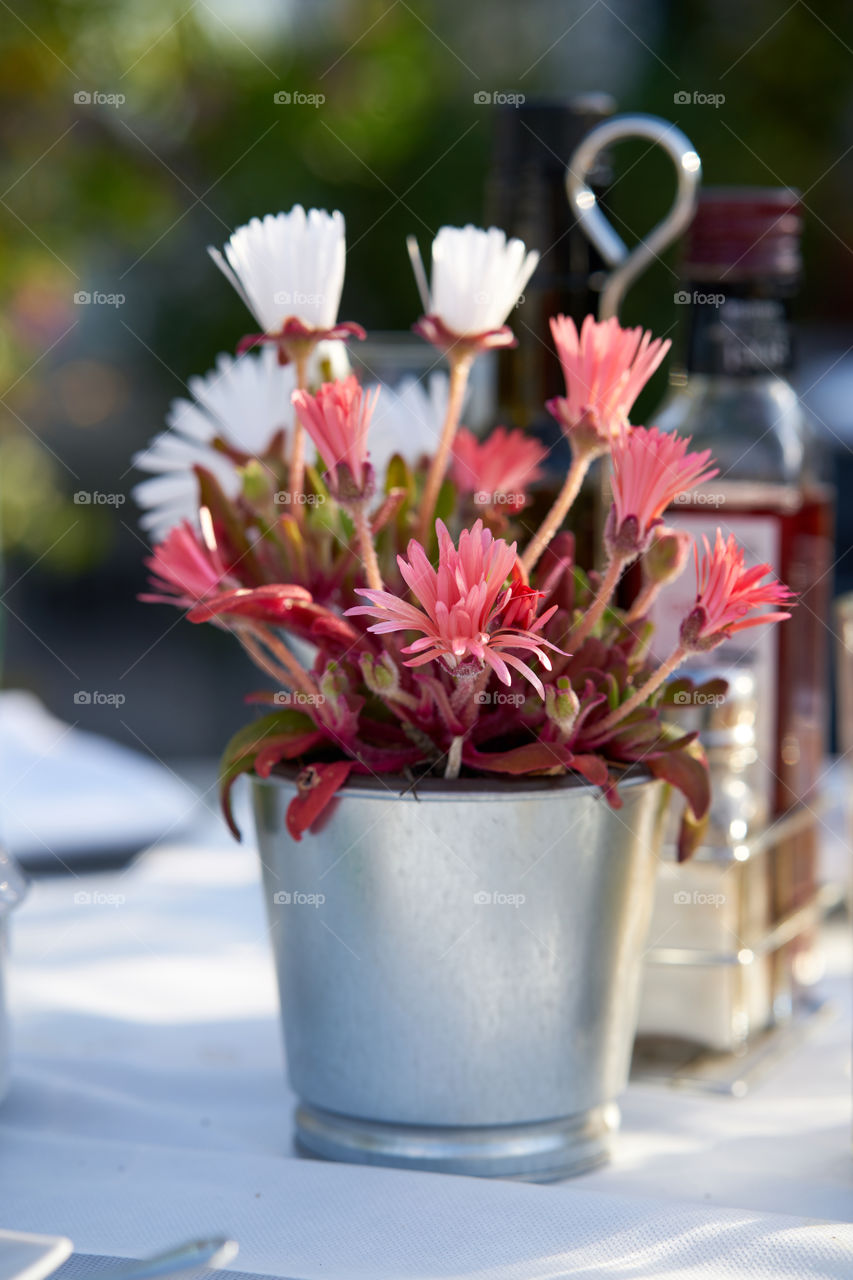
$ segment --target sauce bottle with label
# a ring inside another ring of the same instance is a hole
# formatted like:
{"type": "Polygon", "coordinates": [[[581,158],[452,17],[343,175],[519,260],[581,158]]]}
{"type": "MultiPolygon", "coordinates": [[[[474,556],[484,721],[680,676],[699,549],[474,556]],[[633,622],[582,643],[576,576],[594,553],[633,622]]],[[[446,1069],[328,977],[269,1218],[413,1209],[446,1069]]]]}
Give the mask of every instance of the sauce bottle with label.
{"type": "MultiPolygon", "coordinates": [[[[831,488],[819,479],[815,446],[808,420],[788,377],[794,359],[790,307],[800,274],[801,207],[797,193],[787,189],[709,188],[703,192],[687,238],[683,285],[674,297],[686,320],[686,352],[682,367],[674,369],[669,395],[653,420],[658,427],[692,437],[692,448],[711,448],[720,473],[666,513],[666,521],[712,540],[717,526],[747,547],[747,562],[767,562],[799,598],[790,620],[773,628],[744,629],[708,656],[709,665],[751,671],[757,691],[756,745],[767,813],[780,814],[810,799],[818,779],[826,746],[828,707],[829,615],[832,581],[834,496],[831,488]]],[[[696,589],[690,569],[661,596],[654,610],[656,651],[665,652],[696,589]]]]}

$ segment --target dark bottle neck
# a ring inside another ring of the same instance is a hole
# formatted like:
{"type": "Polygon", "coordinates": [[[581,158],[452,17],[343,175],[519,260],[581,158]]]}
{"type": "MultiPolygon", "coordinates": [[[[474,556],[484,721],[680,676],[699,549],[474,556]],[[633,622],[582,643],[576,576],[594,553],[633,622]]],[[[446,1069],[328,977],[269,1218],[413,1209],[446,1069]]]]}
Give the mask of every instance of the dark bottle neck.
{"type": "Polygon", "coordinates": [[[752,281],[733,284],[707,281],[690,281],[676,296],[676,301],[690,306],[687,337],[686,365],[688,373],[730,378],[787,377],[794,363],[794,347],[790,308],[793,285],[785,281],[752,281]]]}

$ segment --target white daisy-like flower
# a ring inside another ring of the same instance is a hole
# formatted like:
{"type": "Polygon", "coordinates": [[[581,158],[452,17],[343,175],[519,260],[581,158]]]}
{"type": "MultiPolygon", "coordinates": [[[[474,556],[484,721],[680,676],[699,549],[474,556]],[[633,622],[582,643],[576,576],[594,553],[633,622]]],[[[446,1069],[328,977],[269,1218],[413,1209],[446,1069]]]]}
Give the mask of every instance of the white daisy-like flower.
{"type": "Polygon", "coordinates": [[[469,225],[462,228],[443,226],[433,240],[431,280],[429,287],[416,241],[410,236],[409,249],[426,316],[455,337],[479,337],[501,331],[510,312],[516,304],[539,260],[538,251],[529,251],[520,239],[508,239],[503,231],[493,227],[486,230],[469,225]]]}
{"type": "Polygon", "coordinates": [[[439,444],[448,404],[449,380],[444,372],[432,372],[426,384],[414,377],[405,378],[393,388],[382,383],[371,423],[368,441],[370,459],[375,471],[378,491],[384,491],[388,465],[394,454],[400,454],[410,466],[415,467],[423,456],[434,454],[439,444]]]}
{"type": "Polygon", "coordinates": [[[187,384],[193,399],[175,399],[166,417],[167,428],[132,459],[136,467],[153,475],[133,488],[133,496],[143,511],[140,522],[156,543],[185,519],[198,526],[198,484],[193,468],[198,464],[211,471],[230,500],[240,493],[241,481],[234,463],[211,444],[217,437],[241,452],[262,455],[276,432],[292,422],[291,396],[295,385],[293,367],[280,365],[273,347],[265,347],[260,351],[235,358],[224,354],[217,357],[216,368],[202,377],[191,378],[187,384]]]}
{"type": "Polygon", "coordinates": [[[330,331],[335,330],[345,271],[345,222],[341,212],[310,209],[307,213],[301,205],[295,205],[290,212],[253,218],[234,232],[222,252],[210,246],[209,253],[238,293],[265,333],[279,334],[288,320],[297,321],[309,331],[330,331]]]}
{"type": "Polygon", "coordinates": [[[346,343],[339,339],[318,341],[309,357],[307,375],[310,389],[315,389],[323,382],[345,379],[353,372],[346,343]]]}

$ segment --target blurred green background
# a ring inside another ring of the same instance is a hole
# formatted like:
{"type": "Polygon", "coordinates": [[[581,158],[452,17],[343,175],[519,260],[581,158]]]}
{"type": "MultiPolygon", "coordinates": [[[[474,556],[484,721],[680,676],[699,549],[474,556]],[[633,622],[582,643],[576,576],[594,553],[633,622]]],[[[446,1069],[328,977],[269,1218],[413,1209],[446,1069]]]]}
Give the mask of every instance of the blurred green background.
{"type": "MultiPolygon", "coordinates": [[[[8,619],[7,683],[35,688],[57,712],[161,753],[214,752],[228,728],[244,715],[238,696],[253,683],[224,636],[178,625],[178,615],[137,605],[144,549],[132,500],[105,506],[74,504],[78,490],[128,494],[135,479],[128,458],[159,428],[169,401],[253,325],[204,252],[250,216],[304,202],[345,211],[350,254],[341,317],[384,329],[406,329],[419,312],[403,240],[416,231],[424,248],[439,225],[481,219],[496,109],[474,99],[483,90],[556,97],[584,91],[607,90],[622,110],[645,110],[675,120],[695,143],[709,182],[798,186],[805,194],[807,278],[799,306],[810,360],[846,373],[853,253],[853,28],[848,0],[794,4],[633,0],[490,0],[490,4],[404,0],[54,0],[3,0],[0,56],[0,265],[4,302],[0,319],[0,462],[8,619]],[[74,689],[123,687],[129,696],[123,719],[113,709],[73,707],[74,689]],[[724,94],[721,105],[675,103],[676,93],[724,94]],[[187,715],[163,714],[178,684],[187,715]],[[320,104],[275,101],[283,93],[323,96],[320,104]],[[102,295],[112,301],[82,302],[79,295],[102,295]]],[[[673,192],[666,160],[626,147],[613,157],[620,180],[612,204],[623,226],[640,236],[664,212],[673,192]]],[[[658,265],[630,295],[623,316],[665,332],[675,323],[671,274],[658,265]]],[[[822,413],[839,448],[853,422],[846,395],[837,393],[822,413]]]]}

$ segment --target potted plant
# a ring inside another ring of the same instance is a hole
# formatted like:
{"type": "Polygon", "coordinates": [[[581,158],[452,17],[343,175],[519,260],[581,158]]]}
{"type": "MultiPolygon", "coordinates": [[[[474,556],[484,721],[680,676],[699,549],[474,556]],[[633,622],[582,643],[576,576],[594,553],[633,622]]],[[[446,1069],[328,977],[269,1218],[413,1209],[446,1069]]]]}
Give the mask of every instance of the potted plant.
{"type": "Polygon", "coordinates": [[[425,315],[415,327],[447,361],[450,376],[399,394],[365,388],[348,372],[341,340],[364,332],[337,319],[345,255],[343,217],[297,208],[241,227],[216,258],[262,329],[172,407],[168,430],[136,461],[155,475],[136,490],[154,537],[151,596],[232,632],[274,687],[252,697],[266,709],[228,743],[222,762],[222,800],[233,831],[229,793],[237,776],[250,774],[301,1146],[318,1155],[457,1172],[545,1179],[579,1171],[605,1158],[629,1064],[638,976],[670,783],[688,798],[680,852],[686,856],[709,805],[707,769],[698,744],[662,718],[668,679],[687,655],[719,645],[733,630],[782,618],[791,593],[762,565],[747,569],[733,538],[694,549],[698,589],[675,650],[661,666],[649,663],[647,612],[658,590],[687,566],[688,540],[662,523],[669,502],[712,474],[708,452],[691,452],[688,439],[628,424],[633,402],[669,346],[641,330],[556,316],[551,324],[567,393],[549,404],[571,446],[572,463],[552,510],[538,529],[524,527],[525,500],[544,457],[538,443],[501,427],[483,442],[460,426],[470,366],[482,351],[514,342],[506,321],[538,258],[498,230],[442,228],[433,242],[431,282],[411,245],[425,315]],[[610,457],[613,499],[598,569],[577,565],[565,521],[591,462],[610,457]],[[628,611],[613,603],[620,576],[639,561],[644,586],[628,611]]]}

